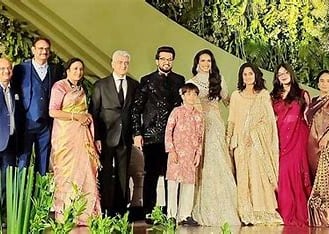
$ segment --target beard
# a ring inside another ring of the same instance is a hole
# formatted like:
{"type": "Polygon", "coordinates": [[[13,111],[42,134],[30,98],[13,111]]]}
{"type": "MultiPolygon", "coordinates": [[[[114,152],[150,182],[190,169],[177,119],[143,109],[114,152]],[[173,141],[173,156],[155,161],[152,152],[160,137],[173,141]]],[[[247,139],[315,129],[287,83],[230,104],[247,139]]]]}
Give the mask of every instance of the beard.
{"type": "Polygon", "coordinates": [[[169,69],[164,69],[160,67],[157,68],[161,71],[161,72],[166,73],[170,72],[172,69],[172,67],[167,68],[169,69]]]}

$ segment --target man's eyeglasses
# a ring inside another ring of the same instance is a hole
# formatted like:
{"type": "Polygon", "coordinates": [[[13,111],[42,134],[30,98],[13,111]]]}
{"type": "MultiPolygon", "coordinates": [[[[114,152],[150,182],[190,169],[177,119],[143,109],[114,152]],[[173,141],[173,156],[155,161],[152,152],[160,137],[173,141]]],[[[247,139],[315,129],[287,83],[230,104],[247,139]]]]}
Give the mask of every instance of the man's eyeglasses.
{"type": "Polygon", "coordinates": [[[48,53],[50,50],[50,48],[48,47],[36,47],[37,50],[41,51],[46,50],[48,53]]]}
{"type": "Polygon", "coordinates": [[[9,71],[13,70],[12,69],[11,67],[0,67],[0,72],[9,71]]]}
{"type": "Polygon", "coordinates": [[[169,63],[173,62],[173,59],[171,58],[160,57],[159,60],[162,62],[169,62],[169,63]]]}

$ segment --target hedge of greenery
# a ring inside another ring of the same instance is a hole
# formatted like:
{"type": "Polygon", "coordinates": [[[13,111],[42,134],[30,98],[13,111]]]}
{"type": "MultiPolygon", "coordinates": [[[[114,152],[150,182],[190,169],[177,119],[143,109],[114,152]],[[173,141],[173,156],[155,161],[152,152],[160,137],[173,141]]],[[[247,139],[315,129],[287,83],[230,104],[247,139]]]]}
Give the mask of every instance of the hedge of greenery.
{"type": "MultiPolygon", "coordinates": [[[[41,35],[36,31],[31,30],[26,23],[18,20],[7,15],[5,10],[2,8],[0,12],[0,56],[5,56],[10,58],[14,64],[22,63],[21,62],[32,57],[31,47],[34,39],[35,38],[41,35]]],[[[94,75],[92,80],[87,78],[91,75],[85,74],[86,78],[83,82],[88,91],[88,95],[89,97],[95,77],[94,75]]],[[[52,52],[49,61],[56,63],[64,64],[64,62],[56,53],[52,52]]]]}
{"type": "Polygon", "coordinates": [[[151,4],[183,26],[230,53],[248,61],[256,63],[258,66],[271,71],[281,62],[287,62],[293,65],[300,81],[305,84],[315,87],[315,77],[319,71],[329,67],[329,8],[327,0],[295,0],[293,1],[283,0],[210,0],[206,1],[200,0],[146,0],[151,4]]]}

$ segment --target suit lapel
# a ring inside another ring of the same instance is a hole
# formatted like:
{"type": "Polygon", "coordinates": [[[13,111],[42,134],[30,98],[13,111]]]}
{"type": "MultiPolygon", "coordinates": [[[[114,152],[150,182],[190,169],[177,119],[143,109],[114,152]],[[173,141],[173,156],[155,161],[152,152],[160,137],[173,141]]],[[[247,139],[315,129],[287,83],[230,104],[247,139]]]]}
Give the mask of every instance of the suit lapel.
{"type": "MultiPolygon", "coordinates": [[[[7,104],[5,99],[5,95],[6,95],[3,91],[3,89],[0,85],[0,97],[2,104],[7,110],[9,113],[9,110],[7,106],[7,104]]],[[[15,100],[14,95],[15,95],[12,87],[11,85],[10,92],[11,102],[11,106],[12,110],[15,110],[15,100]]]]}
{"type": "Polygon", "coordinates": [[[15,110],[15,91],[12,85],[11,86],[10,92],[11,96],[11,101],[13,110],[15,110]]]}
{"type": "Polygon", "coordinates": [[[0,85],[0,105],[1,103],[0,107],[2,108],[2,106],[7,109],[7,107],[3,91],[3,89],[0,85]]]}
{"type": "Polygon", "coordinates": [[[124,100],[124,107],[126,107],[126,105],[130,103],[132,95],[131,94],[132,87],[131,86],[131,81],[129,77],[127,75],[126,77],[127,85],[127,89],[126,96],[124,100]]]}
{"type": "Polygon", "coordinates": [[[120,106],[120,104],[118,94],[116,87],[115,81],[113,75],[110,75],[109,78],[109,94],[113,96],[119,106],[120,106]]]}

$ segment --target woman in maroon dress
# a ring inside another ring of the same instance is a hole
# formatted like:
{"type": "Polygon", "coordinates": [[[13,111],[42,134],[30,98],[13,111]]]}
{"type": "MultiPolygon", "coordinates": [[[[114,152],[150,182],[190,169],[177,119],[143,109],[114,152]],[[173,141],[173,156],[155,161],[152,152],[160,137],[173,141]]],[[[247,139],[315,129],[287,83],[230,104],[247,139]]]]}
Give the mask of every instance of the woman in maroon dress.
{"type": "Polygon", "coordinates": [[[273,83],[273,89],[271,93],[274,111],[276,115],[279,138],[280,155],[279,160],[278,200],[279,212],[283,219],[285,225],[293,225],[304,226],[308,224],[307,205],[307,201],[309,197],[311,189],[307,156],[307,146],[309,131],[304,115],[306,109],[310,101],[309,94],[304,90],[300,88],[297,82],[296,77],[290,65],[286,64],[280,64],[275,71],[273,83]]]}

